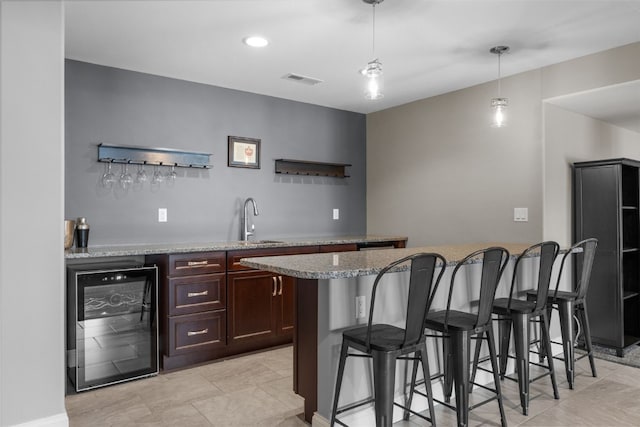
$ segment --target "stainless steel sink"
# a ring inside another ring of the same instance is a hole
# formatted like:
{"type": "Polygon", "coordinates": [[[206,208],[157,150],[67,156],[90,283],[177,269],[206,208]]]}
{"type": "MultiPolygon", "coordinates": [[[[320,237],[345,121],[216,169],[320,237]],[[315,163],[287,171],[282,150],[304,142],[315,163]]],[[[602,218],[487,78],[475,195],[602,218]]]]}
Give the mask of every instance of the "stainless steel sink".
{"type": "Polygon", "coordinates": [[[274,240],[250,240],[246,241],[241,241],[238,243],[247,245],[258,244],[262,244],[279,243],[283,243],[282,241],[274,240]]]}

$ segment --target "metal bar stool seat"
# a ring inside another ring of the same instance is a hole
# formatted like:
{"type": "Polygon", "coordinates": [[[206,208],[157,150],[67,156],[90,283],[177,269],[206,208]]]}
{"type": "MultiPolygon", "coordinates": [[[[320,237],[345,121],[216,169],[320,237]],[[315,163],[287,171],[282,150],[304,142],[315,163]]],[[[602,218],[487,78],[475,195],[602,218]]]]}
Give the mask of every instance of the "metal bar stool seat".
{"type": "MultiPolygon", "coordinates": [[[[545,373],[534,378],[530,378],[529,340],[529,323],[538,319],[541,325],[542,335],[542,345],[546,348],[550,348],[549,327],[549,322],[547,310],[547,298],[553,265],[559,251],[559,245],[555,242],[547,241],[529,247],[519,256],[515,263],[509,297],[496,299],[493,303],[492,312],[498,316],[499,324],[499,332],[500,378],[514,379],[505,377],[511,331],[512,327],[515,343],[517,381],[518,381],[521,406],[523,415],[528,415],[529,399],[529,383],[549,375],[551,378],[552,386],[555,400],[559,397],[553,361],[550,357],[546,366],[536,363],[536,365],[546,369],[545,373]],[[527,258],[538,261],[538,274],[534,290],[529,291],[534,297],[527,300],[513,298],[515,287],[523,265],[522,261],[527,258]],[[533,258],[531,255],[539,252],[539,256],[533,258]]],[[[480,350],[480,345],[477,345],[474,360],[474,369],[473,380],[478,365],[480,350]]]]}
{"type": "MultiPolygon", "coordinates": [[[[547,313],[551,320],[552,308],[556,308],[559,312],[563,352],[563,357],[548,357],[563,360],[565,365],[566,376],[570,389],[574,388],[575,370],[575,362],[585,357],[589,358],[590,366],[593,377],[597,377],[597,373],[593,353],[586,301],[586,296],[590,280],[591,271],[596,251],[598,240],[594,238],[590,238],[578,242],[571,246],[563,256],[557,282],[554,292],[550,292],[547,298],[547,313]],[[576,275],[573,291],[562,291],[558,289],[567,261],[572,256],[575,262],[573,266],[576,275]],[[573,335],[573,322],[574,312],[582,327],[586,353],[578,358],[575,357],[573,335]]],[[[543,347],[542,357],[549,356],[543,347]]],[[[526,296],[530,299],[534,297],[531,292],[526,296]]]]}
{"type": "MultiPolygon", "coordinates": [[[[459,262],[452,272],[446,309],[428,313],[424,328],[441,333],[441,335],[426,335],[432,337],[443,338],[443,351],[444,371],[430,379],[444,378],[444,402],[434,399],[448,408],[456,410],[458,427],[468,426],[469,411],[490,401],[497,400],[500,414],[502,427],[506,427],[507,423],[502,402],[497,359],[494,342],[491,313],[491,304],[494,300],[497,287],[505,267],[509,259],[509,251],[500,247],[493,247],[473,252],[459,262]],[[470,407],[469,401],[470,381],[469,369],[470,365],[470,345],[472,337],[476,339],[486,339],[489,345],[494,377],[495,389],[480,386],[496,394],[492,397],[470,407]],[[482,262],[482,271],[479,288],[478,311],[474,313],[451,309],[452,297],[457,274],[463,266],[482,262]],[[450,402],[454,384],[456,406],[451,405],[450,402]]],[[[409,402],[414,392],[420,394],[416,389],[415,374],[417,366],[414,362],[414,372],[409,402]]]]}
{"type": "Polygon", "coordinates": [[[408,417],[409,412],[425,419],[435,426],[434,412],[431,389],[427,387],[429,417],[410,410],[410,402],[405,406],[394,402],[394,395],[396,360],[401,359],[421,361],[425,378],[430,377],[424,331],[424,321],[435,291],[446,268],[446,261],[440,254],[420,253],[399,259],[388,265],[377,275],[373,285],[368,325],[344,330],[334,395],[331,426],[336,424],[347,425],[336,418],[339,414],[366,404],[374,403],[376,422],[377,427],[392,426],[394,404],[404,409],[404,416],[408,417]],[[396,271],[397,265],[410,262],[409,288],[405,324],[405,329],[387,324],[373,324],[377,288],[383,276],[390,271],[396,271]],[[341,387],[346,361],[349,356],[365,357],[373,359],[374,394],[372,398],[338,408],[341,387]],[[349,353],[349,349],[355,349],[360,353],[349,353]],[[434,275],[439,267],[440,273],[434,275]]]}

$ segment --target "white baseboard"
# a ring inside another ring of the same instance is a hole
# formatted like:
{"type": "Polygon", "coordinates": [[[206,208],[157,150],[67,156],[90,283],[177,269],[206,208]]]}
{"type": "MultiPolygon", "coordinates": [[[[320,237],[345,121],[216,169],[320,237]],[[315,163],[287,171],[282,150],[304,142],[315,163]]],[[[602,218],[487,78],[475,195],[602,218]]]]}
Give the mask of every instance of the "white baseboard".
{"type": "Polygon", "coordinates": [[[312,418],[312,427],[330,427],[330,420],[328,420],[322,416],[315,412],[312,418]]]}
{"type": "Polygon", "coordinates": [[[48,417],[38,419],[19,424],[13,425],[13,427],[69,427],[69,420],[65,412],[48,417]]]}

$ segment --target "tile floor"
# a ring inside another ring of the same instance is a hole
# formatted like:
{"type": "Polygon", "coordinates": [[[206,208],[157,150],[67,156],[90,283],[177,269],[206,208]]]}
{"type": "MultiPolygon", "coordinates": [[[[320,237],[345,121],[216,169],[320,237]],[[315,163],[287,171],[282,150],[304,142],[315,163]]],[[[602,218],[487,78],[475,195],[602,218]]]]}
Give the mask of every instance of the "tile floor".
{"type": "MultiPolygon", "coordinates": [[[[306,426],[301,417],[303,401],[291,391],[292,379],[292,347],[286,347],[241,357],[73,395],[67,396],[66,405],[71,427],[127,426],[306,426]]],[[[553,400],[551,385],[547,377],[532,384],[529,416],[521,415],[516,382],[503,381],[504,403],[509,426],[640,426],[640,369],[597,359],[598,378],[590,377],[587,359],[578,362],[576,388],[569,391],[564,375],[564,369],[559,370],[559,384],[560,400],[553,400]]],[[[471,412],[470,426],[500,426],[496,402],[492,402],[471,412]]],[[[455,426],[455,413],[439,406],[436,410],[436,419],[439,426],[455,426]]],[[[426,422],[414,421],[414,416],[410,421],[395,423],[399,426],[430,425],[426,422]]]]}

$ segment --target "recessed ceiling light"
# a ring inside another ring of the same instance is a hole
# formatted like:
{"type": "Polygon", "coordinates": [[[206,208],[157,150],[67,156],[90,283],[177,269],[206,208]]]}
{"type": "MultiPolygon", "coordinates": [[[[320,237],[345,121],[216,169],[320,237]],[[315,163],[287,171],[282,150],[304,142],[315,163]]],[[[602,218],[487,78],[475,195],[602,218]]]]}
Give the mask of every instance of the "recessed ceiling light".
{"type": "Polygon", "coordinates": [[[247,45],[253,47],[263,47],[267,46],[269,42],[266,38],[259,36],[248,36],[243,39],[243,42],[247,45]]]}

